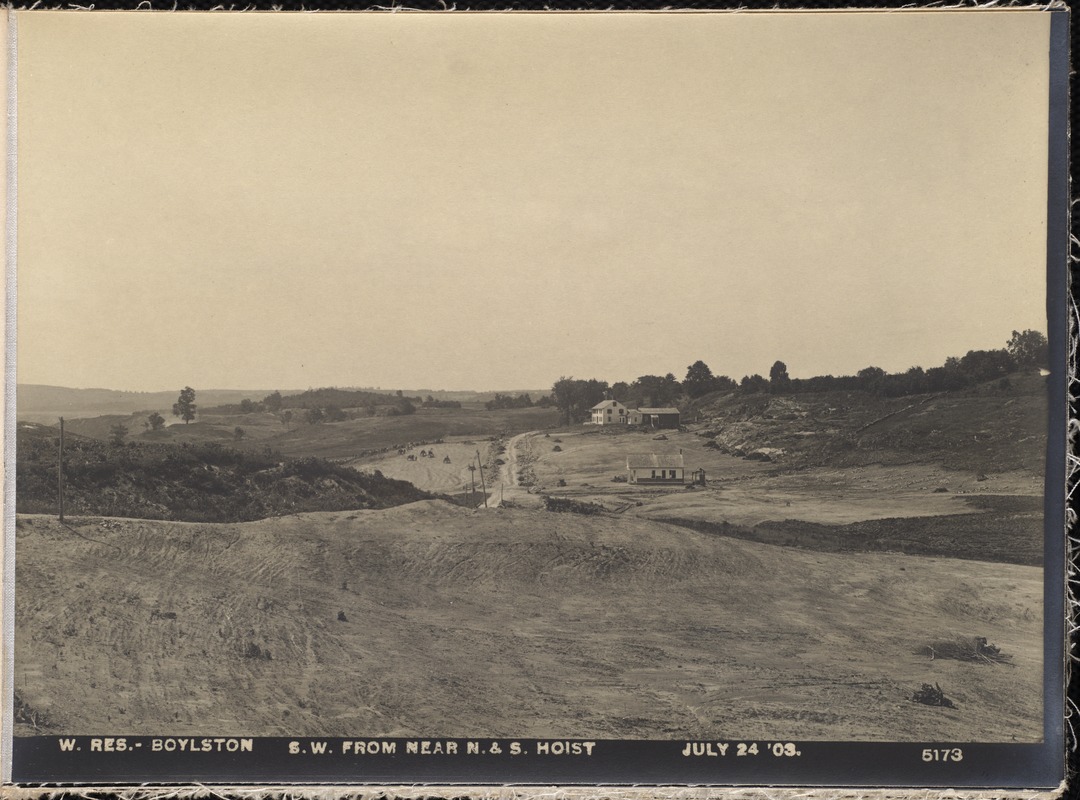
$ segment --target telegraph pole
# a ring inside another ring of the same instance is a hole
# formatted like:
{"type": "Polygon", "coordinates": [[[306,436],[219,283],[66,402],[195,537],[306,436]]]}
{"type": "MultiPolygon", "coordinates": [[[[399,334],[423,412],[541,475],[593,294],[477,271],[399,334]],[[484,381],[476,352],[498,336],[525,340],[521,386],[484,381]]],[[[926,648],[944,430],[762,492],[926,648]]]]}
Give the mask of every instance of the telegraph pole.
{"type": "Polygon", "coordinates": [[[484,507],[488,508],[486,489],[486,484],[484,479],[482,463],[479,450],[476,451],[476,456],[479,467],[482,485],[482,489],[484,496],[484,507]]]}
{"type": "Polygon", "coordinates": [[[64,480],[63,469],[64,447],[64,419],[59,417],[60,429],[58,456],[58,487],[59,509],[59,522],[64,523],[64,480]]]}

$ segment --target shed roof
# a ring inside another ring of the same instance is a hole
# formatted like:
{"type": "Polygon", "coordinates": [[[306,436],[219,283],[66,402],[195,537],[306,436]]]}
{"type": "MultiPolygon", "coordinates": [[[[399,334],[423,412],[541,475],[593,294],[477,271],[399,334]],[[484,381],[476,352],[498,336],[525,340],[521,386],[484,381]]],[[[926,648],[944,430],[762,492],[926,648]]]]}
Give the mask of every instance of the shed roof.
{"type": "Polygon", "coordinates": [[[614,400],[607,400],[599,403],[593,406],[590,410],[598,410],[608,408],[614,408],[622,406],[618,401],[614,400]]]}
{"type": "Polygon", "coordinates": [[[670,407],[660,408],[644,408],[637,409],[644,414],[679,414],[679,409],[670,407]]]}
{"type": "Polygon", "coordinates": [[[684,468],[684,459],[682,454],[627,454],[627,469],[646,469],[650,468],[673,469],[679,469],[684,468]]]}

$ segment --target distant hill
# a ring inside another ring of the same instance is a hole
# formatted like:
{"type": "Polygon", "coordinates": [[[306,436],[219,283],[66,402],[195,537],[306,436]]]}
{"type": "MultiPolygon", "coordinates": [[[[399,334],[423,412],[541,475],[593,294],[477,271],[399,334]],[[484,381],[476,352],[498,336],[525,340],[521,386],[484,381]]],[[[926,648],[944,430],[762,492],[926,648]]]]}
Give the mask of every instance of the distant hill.
{"type": "Polygon", "coordinates": [[[1046,379],[1033,371],[959,390],[893,398],[882,397],[860,391],[777,394],[716,393],[694,401],[685,418],[693,423],[693,430],[714,442],[719,451],[738,456],[752,455],[756,451],[782,451],[781,461],[792,466],[848,466],[936,462],[948,467],[988,473],[1021,470],[1037,474],[1044,472],[1047,428],[1046,379]]]}
{"type": "MultiPolygon", "coordinates": [[[[129,443],[119,446],[71,434],[65,441],[65,502],[70,515],[100,515],[207,522],[243,521],[305,511],[332,511],[387,508],[433,496],[406,482],[363,473],[316,458],[285,459],[269,453],[244,453],[213,443],[189,445],[129,443]]],[[[20,423],[17,432],[17,480],[16,509],[21,513],[54,513],[57,508],[57,430],[30,423],[20,423]]]]}
{"type": "Polygon", "coordinates": [[[324,408],[332,406],[339,408],[371,407],[375,408],[388,406],[411,412],[412,408],[404,394],[400,398],[394,394],[335,388],[319,388],[282,396],[282,408],[324,408]]]}
{"type": "MultiPolygon", "coordinates": [[[[17,384],[17,420],[53,424],[60,415],[70,419],[109,415],[128,415],[138,412],[158,411],[166,415],[178,398],[180,386],[175,391],[153,392],[136,392],[97,388],[74,388],[34,384],[17,384]]],[[[345,387],[329,389],[281,390],[285,408],[337,406],[342,407],[393,405],[396,398],[395,391],[345,387]]],[[[196,387],[196,405],[203,411],[212,411],[215,407],[235,405],[246,399],[257,402],[276,391],[272,389],[263,390],[203,389],[196,387]]],[[[431,396],[437,400],[455,400],[461,402],[482,403],[493,398],[497,392],[422,390],[403,390],[403,397],[410,398],[431,396]]],[[[550,390],[513,390],[513,394],[529,393],[535,401],[550,390]]]]}
{"type": "MultiPolygon", "coordinates": [[[[94,388],[87,389],[31,384],[17,384],[17,418],[21,421],[47,422],[54,423],[59,416],[74,418],[97,416],[109,414],[126,415],[141,411],[168,411],[177,400],[181,386],[174,391],[158,392],[136,392],[94,388]]],[[[196,403],[201,406],[236,403],[245,398],[260,399],[271,392],[259,390],[211,390],[197,389],[196,403]]]]}

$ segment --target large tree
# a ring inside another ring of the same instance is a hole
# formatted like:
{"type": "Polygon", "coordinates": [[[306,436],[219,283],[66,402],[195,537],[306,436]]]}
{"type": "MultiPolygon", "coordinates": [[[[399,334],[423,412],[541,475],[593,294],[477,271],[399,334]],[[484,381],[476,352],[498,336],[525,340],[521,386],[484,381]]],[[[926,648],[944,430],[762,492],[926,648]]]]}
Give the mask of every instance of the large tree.
{"type": "Polygon", "coordinates": [[[875,366],[870,366],[860,370],[857,374],[858,384],[860,389],[875,394],[883,394],[886,375],[885,370],[875,366]]]}
{"type": "Polygon", "coordinates": [[[283,399],[279,391],[276,391],[266,396],[263,400],[263,404],[266,409],[272,413],[276,413],[282,409],[283,399]]]}
{"type": "Polygon", "coordinates": [[[574,410],[577,403],[580,382],[571,377],[563,376],[552,385],[552,396],[558,409],[565,415],[566,424],[571,425],[574,410]]]}
{"type": "Polygon", "coordinates": [[[564,376],[554,383],[552,393],[556,405],[565,416],[567,426],[576,420],[582,420],[586,418],[592,406],[604,400],[609,390],[608,382],[595,379],[582,380],[564,376]]]}
{"type": "Polygon", "coordinates": [[[113,425],[110,429],[110,442],[117,446],[123,445],[125,437],[126,437],[129,431],[127,427],[121,423],[113,425]]]}
{"type": "Polygon", "coordinates": [[[675,404],[682,390],[681,384],[677,381],[672,373],[668,373],[664,376],[650,375],[639,376],[631,386],[631,395],[641,405],[645,407],[660,407],[675,404]]]}
{"type": "Polygon", "coordinates": [[[1006,346],[1009,353],[1019,366],[1038,366],[1043,367],[1047,365],[1049,360],[1048,342],[1046,337],[1039,331],[1029,329],[1022,332],[1014,331],[1006,346]]]}
{"type": "Polygon", "coordinates": [[[196,413],[195,394],[195,390],[190,387],[185,387],[180,393],[177,403],[174,404],[172,410],[173,415],[181,418],[186,424],[195,419],[196,413]]]}
{"type": "Polygon", "coordinates": [[[976,383],[999,378],[1016,371],[1017,363],[1014,356],[1006,350],[974,350],[968,352],[960,361],[960,369],[972,383],[976,383]]]}
{"type": "Polygon", "coordinates": [[[767,380],[759,374],[747,376],[743,376],[740,382],[740,390],[745,393],[757,393],[767,391],[769,385],[767,380]]]}
{"type": "Polygon", "coordinates": [[[696,398],[714,390],[716,381],[710,367],[700,360],[689,366],[682,387],[691,398],[696,398]]]}
{"type": "Polygon", "coordinates": [[[769,376],[770,384],[770,390],[773,394],[786,392],[790,386],[790,378],[788,373],[786,364],[778,360],[771,367],[769,376]]]}

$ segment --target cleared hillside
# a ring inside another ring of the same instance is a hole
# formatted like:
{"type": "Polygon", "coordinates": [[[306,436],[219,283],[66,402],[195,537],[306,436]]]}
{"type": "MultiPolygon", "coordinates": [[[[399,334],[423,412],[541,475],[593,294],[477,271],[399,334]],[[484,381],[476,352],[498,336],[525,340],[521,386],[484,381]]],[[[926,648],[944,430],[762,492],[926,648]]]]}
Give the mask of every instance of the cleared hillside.
{"type": "Polygon", "coordinates": [[[1038,474],[1044,471],[1047,423],[1046,379],[1034,371],[960,390],[935,394],[890,398],[857,391],[780,395],[732,393],[707,396],[694,404],[687,416],[694,431],[716,443],[720,452],[742,456],[764,449],[772,461],[791,466],[821,466],[844,467],[880,464],[938,463],[948,468],[993,474],[1016,470],[1038,474]]]}
{"type": "Polygon", "coordinates": [[[17,734],[118,732],[280,735],[580,736],[614,738],[732,738],[1033,741],[1041,732],[1041,569],[1031,567],[895,555],[810,552],[708,535],[643,519],[511,509],[471,512],[437,500],[385,510],[298,515],[240,524],[202,524],[83,518],[69,528],[43,516],[20,516],[17,523],[16,650],[17,734]],[[1011,664],[975,663],[926,655],[927,644],[981,635],[1012,657],[1011,664]],[[923,683],[937,682],[957,707],[929,707],[910,699],[923,683]]]}

